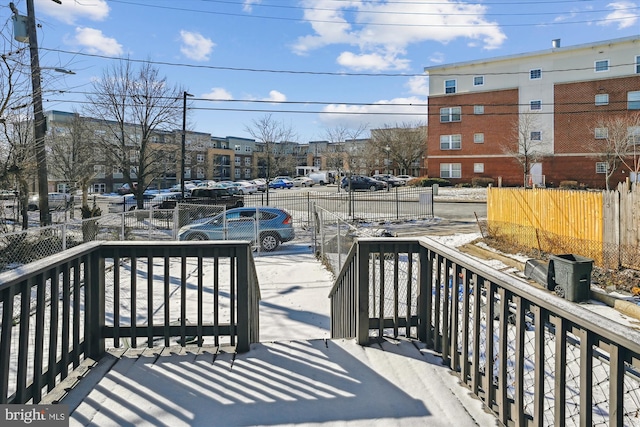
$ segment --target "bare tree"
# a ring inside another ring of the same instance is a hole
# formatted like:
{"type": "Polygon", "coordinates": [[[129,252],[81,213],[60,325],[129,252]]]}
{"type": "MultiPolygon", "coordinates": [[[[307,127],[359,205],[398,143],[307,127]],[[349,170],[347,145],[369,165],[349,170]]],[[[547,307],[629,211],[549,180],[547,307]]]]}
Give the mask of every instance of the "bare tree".
{"type": "Polygon", "coordinates": [[[88,96],[87,116],[93,117],[99,121],[105,133],[98,138],[110,165],[121,167],[123,175],[136,195],[138,209],[143,207],[143,193],[152,180],[163,175],[165,167],[165,158],[170,150],[156,150],[152,139],[155,133],[177,128],[181,122],[182,114],[183,88],[176,86],[170,86],[164,77],[160,76],[159,69],[148,63],[142,64],[138,70],[134,70],[130,62],[123,60],[104,71],[102,78],[93,84],[93,94],[88,96]]]}
{"type": "Polygon", "coordinates": [[[605,164],[606,169],[604,173],[606,189],[610,190],[610,179],[620,166],[624,165],[633,173],[637,180],[638,174],[640,171],[640,164],[637,147],[640,143],[640,114],[636,113],[623,116],[617,116],[605,118],[598,120],[595,127],[592,131],[595,137],[595,142],[591,148],[596,158],[601,162],[605,164]]]}
{"type": "MultiPolygon", "coordinates": [[[[417,162],[422,160],[426,153],[427,133],[427,127],[423,124],[402,123],[393,126],[387,125],[380,129],[372,130],[371,135],[372,145],[378,156],[382,157],[386,160],[388,158],[390,163],[394,165],[399,169],[407,172],[411,170],[417,162]]],[[[392,165],[387,165],[388,168],[392,165]]]]}
{"type": "Polygon", "coordinates": [[[92,121],[84,119],[75,112],[64,129],[51,129],[48,135],[47,145],[50,151],[50,156],[52,160],[50,169],[53,175],[70,184],[73,193],[79,188],[82,192],[82,207],[88,207],[88,188],[95,175],[94,165],[96,157],[96,148],[93,144],[94,127],[92,121]]]}
{"type": "Polygon", "coordinates": [[[33,121],[28,119],[31,105],[31,89],[29,61],[29,48],[19,47],[13,38],[13,32],[10,18],[0,29],[0,43],[2,43],[2,54],[0,54],[0,185],[5,188],[13,188],[17,193],[20,209],[21,220],[23,229],[28,228],[28,214],[27,210],[30,184],[34,184],[33,178],[36,174],[33,126],[33,121]]]}
{"type": "Polygon", "coordinates": [[[292,157],[281,152],[278,148],[280,143],[293,141],[296,137],[293,128],[273,119],[272,114],[267,114],[261,118],[252,120],[251,125],[244,128],[257,142],[264,144],[264,151],[258,153],[258,159],[264,162],[266,169],[266,178],[269,182],[273,171],[288,170],[292,169],[288,163],[292,157]]]}
{"type": "Polygon", "coordinates": [[[540,160],[543,156],[543,149],[544,145],[542,137],[543,134],[539,118],[536,113],[527,112],[520,114],[513,123],[512,127],[507,135],[508,141],[502,148],[504,153],[512,158],[521,166],[523,174],[523,185],[527,186],[526,177],[530,172],[532,165],[540,160]]]}
{"type": "Polygon", "coordinates": [[[327,167],[337,170],[340,172],[345,169],[350,170],[350,166],[356,163],[356,157],[360,157],[361,153],[354,149],[354,144],[348,143],[348,141],[354,141],[359,139],[367,130],[367,124],[362,124],[357,128],[348,128],[344,126],[337,126],[333,128],[329,128],[325,129],[325,139],[335,148],[327,153],[327,167]]]}

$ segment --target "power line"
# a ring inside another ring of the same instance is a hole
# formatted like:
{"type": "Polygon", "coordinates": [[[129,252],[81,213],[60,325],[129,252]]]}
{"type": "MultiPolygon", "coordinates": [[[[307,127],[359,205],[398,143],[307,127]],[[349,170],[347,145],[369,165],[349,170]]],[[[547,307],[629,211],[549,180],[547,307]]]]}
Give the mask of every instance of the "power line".
{"type": "MultiPolygon", "coordinates": [[[[144,63],[167,66],[226,71],[235,71],[282,74],[319,75],[333,76],[382,77],[427,77],[426,73],[365,73],[343,72],[314,71],[302,70],[289,70],[283,69],[279,70],[241,67],[219,66],[192,64],[162,61],[136,59],[81,52],[41,47],[40,50],[78,56],[82,56],[110,60],[124,61],[134,63],[144,63]]],[[[594,68],[592,65],[587,67],[568,68],[547,70],[543,68],[542,73],[552,73],[569,72],[590,70],[594,68]]],[[[485,76],[522,75],[529,74],[529,71],[514,71],[512,72],[498,72],[480,73],[485,76]]],[[[621,64],[610,64],[608,68],[613,68],[631,66],[637,64],[629,62],[621,64]]],[[[448,73],[449,76],[466,76],[479,75],[478,73],[448,73]]]]}
{"type": "MultiPolygon", "coordinates": [[[[190,9],[178,7],[154,5],[137,3],[132,1],[118,0],[108,0],[111,2],[131,5],[136,6],[172,10],[194,13],[203,13],[216,15],[258,19],[288,21],[293,21],[297,22],[302,21],[316,23],[334,24],[343,25],[346,23],[353,25],[357,24],[342,20],[339,21],[281,17],[282,16],[269,16],[240,13],[201,10],[197,9],[190,9]]],[[[596,20],[593,19],[581,21],[560,21],[528,23],[518,24],[500,24],[501,27],[551,26],[581,24],[583,23],[606,22],[616,22],[631,19],[637,19],[639,15],[631,15],[633,16],[600,19],[596,20]]],[[[494,23],[480,24],[476,23],[464,24],[454,24],[450,23],[434,24],[387,23],[375,22],[367,22],[363,25],[377,26],[420,27],[432,28],[451,27],[461,28],[476,27],[493,27],[499,25],[494,23]]]]}

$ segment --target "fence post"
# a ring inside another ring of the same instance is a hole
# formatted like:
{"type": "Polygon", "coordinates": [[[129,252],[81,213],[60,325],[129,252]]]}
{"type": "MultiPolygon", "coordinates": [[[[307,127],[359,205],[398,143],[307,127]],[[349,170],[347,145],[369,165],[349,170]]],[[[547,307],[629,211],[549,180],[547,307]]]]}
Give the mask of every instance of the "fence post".
{"type": "Polygon", "coordinates": [[[121,213],[121,225],[120,240],[125,240],[125,219],[126,213],[121,213]]]}
{"type": "Polygon", "coordinates": [[[173,228],[172,232],[174,240],[178,240],[178,232],[180,227],[179,220],[179,215],[178,210],[179,212],[179,206],[177,202],[173,210],[173,228]]]}
{"type": "Polygon", "coordinates": [[[97,360],[101,358],[105,351],[105,341],[101,335],[105,325],[105,262],[100,253],[100,248],[89,253],[85,258],[84,283],[85,281],[85,304],[87,308],[85,312],[85,331],[86,353],[87,357],[97,360]]]}
{"type": "Polygon", "coordinates": [[[338,218],[336,216],[336,222],[337,238],[337,242],[338,262],[338,267],[337,271],[339,271],[341,266],[342,266],[342,252],[340,234],[341,236],[340,229],[340,223],[338,218]]]}
{"type": "Polygon", "coordinates": [[[62,243],[62,249],[63,251],[66,250],[66,227],[67,223],[65,221],[62,225],[61,235],[62,243]]]}
{"type": "Polygon", "coordinates": [[[361,241],[357,243],[357,291],[356,302],[357,306],[356,313],[356,340],[359,345],[367,345],[369,342],[369,264],[370,250],[368,245],[364,245],[361,241]]]}
{"type": "Polygon", "coordinates": [[[395,191],[396,209],[396,219],[399,219],[399,202],[398,187],[395,187],[395,191]]]}
{"type": "Polygon", "coordinates": [[[259,314],[257,313],[249,313],[252,309],[249,287],[250,285],[249,276],[250,244],[246,247],[241,247],[236,250],[237,267],[236,271],[237,277],[237,351],[240,353],[250,351],[251,324],[249,319],[259,314]]]}

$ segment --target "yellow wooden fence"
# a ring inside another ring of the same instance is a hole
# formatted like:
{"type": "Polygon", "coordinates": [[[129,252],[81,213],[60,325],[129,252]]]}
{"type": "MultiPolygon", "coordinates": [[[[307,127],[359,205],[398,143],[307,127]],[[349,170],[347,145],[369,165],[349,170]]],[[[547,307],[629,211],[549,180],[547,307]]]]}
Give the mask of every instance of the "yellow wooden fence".
{"type": "Polygon", "coordinates": [[[542,252],[556,254],[571,253],[591,258],[601,266],[605,260],[603,237],[604,218],[603,213],[603,192],[595,192],[549,189],[495,188],[489,188],[487,192],[487,222],[488,232],[493,236],[521,246],[537,249],[542,252]]]}

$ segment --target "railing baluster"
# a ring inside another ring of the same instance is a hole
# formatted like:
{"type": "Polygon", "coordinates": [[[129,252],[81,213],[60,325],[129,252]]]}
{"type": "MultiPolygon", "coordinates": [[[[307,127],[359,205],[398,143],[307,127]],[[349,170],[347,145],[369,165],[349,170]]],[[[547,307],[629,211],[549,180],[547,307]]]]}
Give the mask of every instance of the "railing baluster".
{"type": "Polygon", "coordinates": [[[556,421],[555,425],[560,426],[564,423],[566,412],[566,387],[565,385],[567,369],[567,321],[554,315],[553,322],[555,329],[555,352],[554,399],[554,417],[556,421]]]}
{"type": "Polygon", "coordinates": [[[580,389],[579,393],[580,397],[580,426],[585,427],[589,427],[593,425],[593,339],[593,335],[588,333],[586,329],[580,329],[578,334],[580,341],[580,374],[579,385],[580,389]]]}
{"type": "Polygon", "coordinates": [[[131,265],[130,280],[130,333],[131,345],[133,348],[137,348],[137,288],[138,264],[138,254],[134,252],[131,256],[130,261],[131,265]]]}
{"type": "Polygon", "coordinates": [[[44,355],[43,356],[44,338],[44,316],[46,308],[45,305],[45,272],[37,275],[36,282],[36,300],[35,323],[35,346],[34,359],[33,382],[33,388],[28,398],[32,397],[34,401],[40,401],[42,394],[42,378],[44,355]]]}
{"type": "Polygon", "coordinates": [[[54,267],[49,277],[50,289],[50,316],[48,361],[47,376],[47,391],[51,391],[55,387],[58,370],[57,358],[58,340],[59,307],[60,303],[59,290],[60,285],[59,281],[60,271],[60,267],[54,267]]]}
{"type": "Polygon", "coordinates": [[[507,359],[508,335],[508,321],[509,311],[508,294],[505,288],[501,287],[498,289],[499,303],[499,317],[498,321],[499,325],[498,348],[498,383],[496,401],[499,418],[502,423],[506,426],[509,415],[509,409],[507,403],[507,390],[508,386],[507,379],[507,367],[509,363],[507,359]]]}
{"type": "Polygon", "coordinates": [[[0,292],[0,297],[2,304],[2,328],[0,332],[0,392],[0,404],[4,404],[8,403],[9,384],[9,366],[11,350],[11,338],[13,326],[13,315],[14,287],[9,287],[0,292]]]}
{"type": "Polygon", "coordinates": [[[20,294],[21,301],[20,310],[20,318],[18,352],[17,380],[16,402],[24,402],[28,400],[27,393],[27,378],[29,351],[29,337],[31,313],[31,292],[33,284],[31,280],[27,280],[22,283],[20,294]]]}
{"type": "Polygon", "coordinates": [[[164,275],[163,280],[163,296],[164,318],[164,343],[165,347],[170,346],[170,339],[171,335],[170,328],[171,321],[170,314],[170,283],[171,279],[170,270],[170,263],[171,259],[168,254],[169,251],[167,247],[164,251],[163,258],[164,275]]]}
{"type": "Polygon", "coordinates": [[[516,427],[524,427],[526,423],[524,412],[524,395],[525,391],[524,382],[525,338],[525,333],[526,327],[524,300],[519,296],[513,296],[513,302],[516,306],[515,321],[516,334],[515,337],[515,370],[514,393],[514,403],[515,409],[512,415],[516,427]]]}
{"type": "Polygon", "coordinates": [[[153,269],[154,259],[151,254],[147,254],[147,323],[147,347],[151,349],[154,345],[154,336],[153,329],[154,323],[153,319],[154,315],[154,285],[153,287],[154,280],[153,269]]]}

